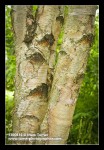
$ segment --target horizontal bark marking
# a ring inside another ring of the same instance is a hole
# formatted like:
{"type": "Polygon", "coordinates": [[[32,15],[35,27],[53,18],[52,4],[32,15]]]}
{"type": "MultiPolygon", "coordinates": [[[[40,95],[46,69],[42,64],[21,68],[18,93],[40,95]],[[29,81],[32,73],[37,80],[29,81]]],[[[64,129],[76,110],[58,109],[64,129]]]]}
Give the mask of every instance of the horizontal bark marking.
{"type": "Polygon", "coordinates": [[[45,60],[42,55],[38,52],[35,52],[35,53],[28,57],[26,58],[32,60],[34,62],[39,63],[37,62],[41,63],[39,62],[44,62],[45,60]]]}
{"type": "Polygon", "coordinates": [[[33,115],[25,115],[21,118],[28,118],[26,119],[37,120],[35,121],[39,122],[39,118],[33,115]]]}
{"type": "Polygon", "coordinates": [[[53,45],[55,40],[53,34],[52,33],[50,34],[46,34],[39,42],[40,44],[44,44],[44,43],[51,46],[53,45]]]}
{"type": "Polygon", "coordinates": [[[61,24],[65,23],[64,22],[64,17],[62,16],[58,16],[57,18],[56,16],[56,21],[60,21],[61,24]]]}
{"type": "Polygon", "coordinates": [[[48,93],[48,85],[43,83],[42,84],[42,85],[37,87],[37,88],[34,89],[30,91],[29,96],[38,96],[43,97],[41,96],[47,97],[48,93]]]}
{"type": "Polygon", "coordinates": [[[84,34],[81,39],[80,39],[76,42],[79,43],[84,42],[85,44],[89,44],[91,46],[93,42],[94,38],[94,35],[91,33],[87,34],[84,34]]]}

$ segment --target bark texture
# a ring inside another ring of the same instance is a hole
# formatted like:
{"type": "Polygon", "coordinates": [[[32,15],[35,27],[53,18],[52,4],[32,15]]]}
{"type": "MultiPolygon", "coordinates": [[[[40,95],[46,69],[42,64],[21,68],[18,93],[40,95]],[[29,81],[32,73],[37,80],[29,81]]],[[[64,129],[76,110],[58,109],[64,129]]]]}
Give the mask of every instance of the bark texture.
{"type": "Polygon", "coordinates": [[[55,67],[55,51],[57,44],[58,37],[64,20],[64,6],[49,6],[45,5],[43,6],[39,6],[35,16],[33,15],[32,10],[32,6],[19,6],[15,5],[12,9],[12,16],[15,39],[16,64],[15,101],[15,106],[13,120],[13,133],[30,133],[34,134],[36,133],[47,134],[49,138],[53,138],[52,140],[30,141],[17,141],[13,143],[18,144],[65,144],[67,140],[68,136],[78,95],[79,88],[80,88],[83,77],[86,67],[89,52],[91,45],[93,41],[94,31],[94,21],[96,6],[92,5],[70,5],[69,8],[68,14],[65,20],[64,27],[64,33],[63,42],[59,53],[57,65],[55,67]],[[61,139],[54,139],[59,138],[61,139]]]}
{"type": "Polygon", "coordinates": [[[44,143],[47,144],[64,144],[68,141],[67,140],[72,122],[72,120],[76,103],[79,91],[83,77],[86,67],[89,52],[91,45],[93,41],[94,33],[94,20],[96,8],[96,6],[91,6],[82,5],[84,6],[77,5],[79,6],[69,6],[68,16],[66,18],[64,28],[64,34],[63,41],[60,52],[59,53],[57,65],[55,69],[54,79],[53,82],[51,92],[49,96],[49,104],[47,113],[43,122],[41,126],[41,130],[43,133],[47,133],[49,138],[54,138],[51,140],[49,140],[44,143]]]}
{"type": "MultiPolygon", "coordinates": [[[[15,93],[15,107],[13,121],[13,132],[16,133],[30,133],[34,134],[40,132],[40,125],[42,122],[45,115],[47,109],[48,99],[48,93],[50,89],[51,85],[50,78],[52,76],[52,72],[54,72],[50,70],[53,69],[55,58],[55,50],[59,33],[61,28],[61,21],[56,18],[63,14],[62,12],[64,7],[60,6],[39,6],[35,16],[34,18],[32,11],[32,6],[13,6],[12,11],[12,15],[13,25],[15,37],[15,45],[16,45],[15,49],[16,53],[16,79],[15,88],[16,86],[15,93]]],[[[16,144],[32,144],[36,142],[26,141],[20,141],[22,142],[17,141],[16,144]]]]}

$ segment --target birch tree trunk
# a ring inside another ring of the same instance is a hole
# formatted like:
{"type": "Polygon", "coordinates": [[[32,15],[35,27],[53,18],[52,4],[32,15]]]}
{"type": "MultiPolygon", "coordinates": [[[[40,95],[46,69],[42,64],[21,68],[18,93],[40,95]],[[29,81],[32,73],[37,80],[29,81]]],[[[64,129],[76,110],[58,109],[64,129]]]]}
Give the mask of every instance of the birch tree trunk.
{"type": "MultiPolygon", "coordinates": [[[[61,26],[61,21],[56,19],[61,15],[63,15],[63,6],[39,6],[35,17],[33,15],[32,10],[32,6],[13,6],[12,11],[12,17],[13,25],[15,36],[15,41],[16,63],[15,92],[15,107],[13,121],[13,132],[16,133],[30,133],[34,134],[39,132],[40,125],[43,120],[45,114],[47,109],[48,99],[48,95],[49,89],[51,85],[50,81],[48,81],[51,75],[51,73],[50,69],[53,69],[53,65],[55,58],[55,50],[57,43],[58,36],[60,32],[61,26]]],[[[20,144],[32,144],[36,142],[26,141],[19,142],[21,141],[17,141],[13,143],[20,144]]]]}
{"type": "Polygon", "coordinates": [[[49,100],[48,117],[48,133],[49,137],[56,138],[62,138],[54,141],[49,139],[48,144],[62,144],[66,143],[69,134],[71,123],[72,125],[72,120],[76,103],[78,95],[78,92],[82,82],[83,77],[86,67],[88,56],[91,45],[93,41],[94,31],[94,20],[96,8],[96,6],[86,5],[71,5],[73,6],[69,6],[68,16],[66,17],[64,29],[64,34],[63,41],[59,55],[57,64],[56,68],[50,96],[49,100]]]}
{"type": "Polygon", "coordinates": [[[34,18],[32,11],[32,6],[13,6],[12,11],[12,17],[15,37],[15,41],[16,63],[15,102],[15,106],[13,120],[13,133],[29,133],[36,134],[34,133],[47,134],[48,136],[48,140],[34,141],[17,141],[13,143],[18,144],[65,144],[68,137],[76,103],[78,94],[86,67],[89,52],[91,45],[93,41],[94,31],[94,21],[96,6],[92,5],[69,5],[68,15],[65,17],[63,42],[59,54],[57,64],[54,71],[55,57],[55,50],[57,45],[57,41],[61,28],[63,21],[64,15],[64,6],[43,6],[39,6],[34,18]],[[49,139],[54,138],[51,140],[49,139]]]}

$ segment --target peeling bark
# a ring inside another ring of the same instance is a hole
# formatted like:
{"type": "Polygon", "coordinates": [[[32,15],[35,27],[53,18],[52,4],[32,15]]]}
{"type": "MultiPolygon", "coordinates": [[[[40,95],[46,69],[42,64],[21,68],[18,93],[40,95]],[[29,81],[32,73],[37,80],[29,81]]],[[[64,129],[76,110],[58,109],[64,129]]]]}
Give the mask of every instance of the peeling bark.
{"type": "Polygon", "coordinates": [[[33,134],[37,133],[44,134],[44,133],[48,135],[48,138],[61,138],[61,140],[51,140],[43,141],[45,140],[37,141],[14,141],[13,144],[65,144],[67,140],[68,136],[78,95],[78,91],[79,91],[86,67],[89,52],[92,42],[93,42],[94,28],[93,29],[96,6],[90,5],[70,5],[68,15],[64,20],[64,6],[49,6],[45,5],[43,6],[39,6],[35,17],[33,16],[32,11],[32,6],[21,5],[19,6],[16,5],[12,7],[12,18],[15,37],[16,64],[16,68],[15,97],[15,106],[13,118],[13,133],[29,133],[33,134]],[[64,22],[64,33],[63,42],[59,54],[57,64],[55,67],[55,51],[57,44],[58,37],[61,29],[64,22]]]}
{"type": "MultiPolygon", "coordinates": [[[[48,74],[49,67],[50,51],[53,45],[55,49],[55,45],[54,42],[57,43],[58,36],[58,34],[56,38],[56,34],[54,31],[53,23],[56,22],[56,18],[59,14],[59,10],[58,6],[39,6],[35,17],[32,14],[32,6],[16,6],[16,5],[12,7],[12,15],[13,25],[15,37],[15,42],[16,48],[15,46],[16,56],[16,80],[15,87],[16,85],[15,92],[15,106],[13,118],[13,132],[16,133],[39,133],[40,131],[40,126],[42,122],[46,112],[48,103],[48,93],[49,89],[48,74]]],[[[18,144],[33,144],[36,142],[34,141],[16,141],[13,143],[18,144]]]]}
{"type": "Polygon", "coordinates": [[[69,11],[65,21],[64,32],[63,42],[59,54],[57,65],[55,69],[55,71],[54,78],[50,95],[49,100],[48,110],[46,116],[44,120],[42,129],[44,133],[48,133],[48,137],[51,138],[61,138],[61,140],[50,140],[45,142],[45,144],[65,144],[67,140],[72,122],[72,120],[76,103],[78,95],[79,88],[80,88],[83,77],[86,67],[89,52],[91,45],[93,41],[94,29],[93,27],[94,23],[94,18],[95,14],[96,6],[81,6],[77,5],[79,6],[69,6],[69,11]]]}
{"type": "MultiPolygon", "coordinates": [[[[64,22],[64,6],[58,6],[57,13],[56,12],[55,17],[52,24],[52,32],[54,36],[54,42],[52,46],[51,44],[49,48],[50,50],[49,65],[47,78],[48,86],[49,86],[48,93],[48,100],[49,98],[51,89],[54,76],[55,61],[56,57],[56,49],[58,37],[61,31],[61,28],[64,22]]],[[[46,114],[42,123],[40,126],[40,133],[43,134],[43,138],[44,138],[44,134],[45,134],[49,133],[47,131],[48,124],[47,119],[47,114],[46,114]]],[[[44,144],[45,142],[44,140],[40,141],[42,140],[38,141],[35,143],[40,144],[44,144]]]]}

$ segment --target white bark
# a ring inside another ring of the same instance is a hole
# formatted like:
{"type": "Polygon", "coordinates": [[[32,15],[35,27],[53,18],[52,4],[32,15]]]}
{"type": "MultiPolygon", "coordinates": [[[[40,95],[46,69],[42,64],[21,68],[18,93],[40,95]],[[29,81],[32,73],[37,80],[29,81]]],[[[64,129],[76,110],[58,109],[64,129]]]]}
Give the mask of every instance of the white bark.
{"type": "MultiPolygon", "coordinates": [[[[96,6],[90,5],[70,5],[69,8],[68,14],[65,20],[64,29],[64,33],[63,42],[59,53],[58,60],[57,64],[54,71],[55,57],[55,50],[57,45],[57,41],[61,28],[63,21],[63,12],[64,6],[51,6],[45,5],[39,7],[35,17],[35,19],[31,11],[32,7],[30,6],[13,6],[13,10],[14,10],[12,14],[15,37],[16,64],[15,103],[13,127],[13,133],[43,133],[48,134],[48,138],[61,138],[61,140],[36,141],[36,144],[65,144],[67,140],[68,136],[78,95],[79,88],[80,88],[83,77],[86,67],[89,51],[93,40],[94,28],[94,18],[95,14],[96,6]]],[[[35,141],[26,141],[19,142],[17,141],[13,143],[20,144],[35,144],[35,141]]]]}
{"type": "Polygon", "coordinates": [[[48,144],[65,144],[67,140],[72,122],[72,120],[76,103],[78,95],[79,88],[80,88],[83,77],[86,67],[89,51],[93,40],[94,28],[93,29],[96,6],[90,6],[86,5],[81,6],[79,5],[77,6],[69,6],[69,11],[65,21],[64,32],[63,42],[59,54],[57,65],[55,69],[55,73],[53,82],[51,92],[49,99],[49,104],[47,114],[43,124],[43,132],[44,130],[47,134],[48,132],[49,138],[61,138],[61,140],[50,140],[45,143],[48,144]],[[47,124],[46,126],[44,125],[47,124]]]}
{"type": "MultiPolygon", "coordinates": [[[[60,30],[61,28],[60,27],[56,33],[55,32],[57,25],[61,27],[60,23],[55,19],[60,15],[60,11],[59,6],[39,6],[35,19],[34,18],[31,9],[33,8],[30,6],[13,6],[13,10],[14,10],[12,15],[13,21],[13,25],[15,34],[16,54],[16,80],[15,87],[16,85],[15,94],[15,108],[14,112],[13,131],[15,133],[36,133],[40,132],[40,126],[42,122],[46,112],[48,103],[48,87],[50,86],[48,82],[48,76],[49,64],[53,64],[48,62],[51,56],[51,50],[52,45],[55,49],[60,30]]],[[[26,141],[18,142],[17,140],[16,144],[20,144],[19,143],[23,144],[27,143],[28,144],[32,144],[36,142],[32,141],[24,142],[26,141]]],[[[54,58],[53,61],[55,60],[54,58]]]]}

